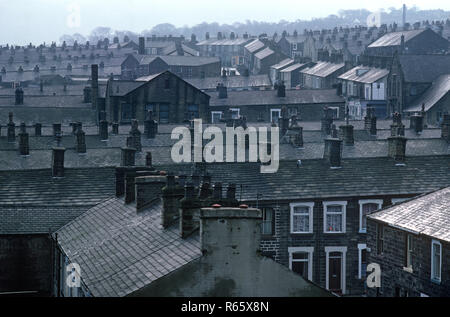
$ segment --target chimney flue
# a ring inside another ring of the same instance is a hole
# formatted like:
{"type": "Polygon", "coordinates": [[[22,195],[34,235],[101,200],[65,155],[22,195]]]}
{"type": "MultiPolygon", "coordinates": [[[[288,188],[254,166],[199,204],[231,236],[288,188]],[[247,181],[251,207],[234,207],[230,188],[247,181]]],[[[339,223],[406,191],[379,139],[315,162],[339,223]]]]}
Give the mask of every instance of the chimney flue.
{"type": "Polygon", "coordinates": [[[330,164],[331,168],[340,168],[341,166],[342,148],[342,140],[334,138],[327,138],[325,140],[324,159],[330,164]]]}

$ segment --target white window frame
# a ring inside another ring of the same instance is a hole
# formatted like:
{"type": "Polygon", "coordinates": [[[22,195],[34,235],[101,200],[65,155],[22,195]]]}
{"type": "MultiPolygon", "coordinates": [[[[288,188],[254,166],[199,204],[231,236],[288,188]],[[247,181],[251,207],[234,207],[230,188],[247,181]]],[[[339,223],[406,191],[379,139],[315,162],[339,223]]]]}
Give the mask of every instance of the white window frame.
{"type": "Polygon", "coordinates": [[[300,203],[291,203],[290,206],[290,233],[293,234],[309,234],[313,233],[313,214],[314,202],[302,202],[300,203]],[[309,231],[307,232],[298,232],[294,231],[293,225],[294,223],[293,218],[294,220],[294,208],[296,207],[308,207],[309,209],[309,231]]]}
{"type": "Polygon", "coordinates": [[[323,202],[323,233],[328,234],[337,234],[346,233],[346,211],[347,201],[325,201],[327,202],[323,202]],[[328,206],[332,206],[333,205],[338,205],[343,207],[342,210],[342,231],[336,232],[332,232],[327,230],[326,222],[326,218],[328,206]]]}
{"type": "Polygon", "coordinates": [[[327,107],[330,109],[336,110],[336,114],[337,118],[336,119],[340,118],[339,117],[339,107],[327,107]]]}
{"type": "Polygon", "coordinates": [[[442,244],[438,241],[433,239],[431,245],[431,280],[436,283],[441,283],[442,277],[442,244]],[[439,245],[440,252],[440,256],[439,260],[440,260],[439,266],[440,270],[439,274],[439,278],[435,278],[434,265],[434,251],[433,249],[434,245],[439,245]]]}
{"type": "Polygon", "coordinates": [[[211,122],[214,123],[214,115],[220,114],[220,118],[221,120],[223,116],[223,112],[221,111],[212,111],[211,114],[211,122]]]}
{"type": "MultiPolygon", "coordinates": [[[[365,233],[367,232],[367,228],[362,228],[363,207],[363,205],[368,204],[378,204],[378,210],[382,208],[383,200],[379,199],[370,199],[368,200],[359,200],[360,211],[359,212],[359,233],[365,233]]],[[[367,226],[367,221],[366,224],[367,226]]]]}
{"type": "Polygon", "coordinates": [[[289,269],[292,270],[293,255],[294,253],[303,252],[308,253],[308,280],[312,281],[313,271],[313,257],[314,247],[290,247],[288,248],[289,258],[289,269]]]}
{"type": "Polygon", "coordinates": [[[333,247],[329,246],[331,247],[325,247],[326,257],[326,289],[329,290],[329,254],[332,252],[340,252],[342,253],[341,274],[341,284],[342,294],[346,294],[346,257],[347,247],[345,246],[337,247],[333,247]]]}
{"type": "Polygon", "coordinates": [[[273,120],[273,112],[278,112],[278,119],[282,118],[281,117],[281,109],[279,108],[272,108],[274,109],[270,109],[270,121],[272,124],[273,120]]]}
{"type": "Polygon", "coordinates": [[[232,114],[232,118],[235,119],[240,118],[240,108],[230,108],[230,111],[233,113],[233,112],[237,112],[237,118],[233,118],[233,114],[232,114]]]}
{"type": "Polygon", "coordinates": [[[363,250],[367,250],[367,245],[365,244],[358,244],[358,275],[358,279],[361,279],[362,277],[362,252],[363,250]]]}

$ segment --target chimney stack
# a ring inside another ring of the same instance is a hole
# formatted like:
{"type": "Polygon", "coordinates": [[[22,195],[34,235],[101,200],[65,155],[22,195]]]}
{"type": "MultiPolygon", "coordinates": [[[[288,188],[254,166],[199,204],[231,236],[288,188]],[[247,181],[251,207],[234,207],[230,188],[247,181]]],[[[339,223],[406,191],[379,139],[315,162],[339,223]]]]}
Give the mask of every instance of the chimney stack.
{"type": "Polygon", "coordinates": [[[11,112],[9,112],[9,121],[7,127],[7,137],[8,143],[14,143],[15,141],[15,124],[13,121],[13,113],[11,112]]]}
{"type": "Polygon", "coordinates": [[[372,135],[376,135],[377,133],[377,119],[374,112],[374,108],[369,107],[366,111],[366,115],[364,118],[364,126],[365,130],[369,132],[371,136],[372,135]]]}
{"type": "Polygon", "coordinates": [[[137,212],[138,212],[147,207],[153,203],[161,199],[161,190],[166,183],[166,179],[164,176],[160,176],[155,174],[154,176],[146,176],[136,177],[135,181],[136,193],[136,208],[137,212]]]}
{"type": "Polygon", "coordinates": [[[145,55],[145,38],[143,37],[139,37],[139,45],[138,54],[141,55],[145,55]]]}
{"type": "Polygon", "coordinates": [[[340,131],[341,139],[343,140],[343,144],[349,146],[350,146],[354,145],[354,127],[351,125],[343,125],[339,127],[340,131]]]}
{"type": "Polygon", "coordinates": [[[153,139],[155,138],[158,131],[158,123],[154,120],[153,119],[153,113],[150,109],[147,113],[145,122],[144,123],[144,135],[149,139],[153,139]]]}
{"type": "Polygon", "coordinates": [[[220,83],[217,86],[218,93],[219,95],[219,99],[226,99],[227,97],[227,88],[224,84],[220,83]]]}
{"type": "Polygon", "coordinates": [[[323,116],[321,120],[321,129],[324,134],[329,135],[331,134],[331,128],[333,121],[333,119],[331,111],[332,110],[327,107],[324,107],[324,111],[323,116]]]}
{"type": "Polygon", "coordinates": [[[150,168],[154,167],[152,165],[152,154],[151,152],[147,152],[146,157],[146,167],[150,167],[150,168]]]}
{"type": "Polygon", "coordinates": [[[450,143],[450,114],[444,114],[441,128],[441,137],[449,143],[450,143]]]}
{"type": "Polygon", "coordinates": [[[34,125],[35,129],[35,136],[41,136],[42,134],[42,125],[41,123],[37,123],[34,125]]]}
{"type": "Polygon", "coordinates": [[[283,81],[278,85],[277,86],[277,97],[286,97],[286,86],[285,86],[283,81]]]}
{"type": "Polygon", "coordinates": [[[324,159],[330,164],[331,168],[340,168],[341,166],[342,148],[342,140],[335,138],[327,138],[325,140],[324,159]]]}
{"type": "Polygon", "coordinates": [[[198,218],[201,206],[201,202],[198,198],[196,194],[194,184],[188,182],[185,186],[185,193],[184,197],[180,202],[181,211],[180,214],[180,233],[182,238],[185,239],[191,234],[198,229],[199,225],[198,218]]]}
{"type": "Polygon", "coordinates": [[[24,101],[24,92],[22,88],[20,87],[18,87],[15,91],[15,105],[23,105],[24,101]]]}
{"type": "Polygon", "coordinates": [[[226,256],[222,260],[216,259],[219,261],[235,259],[236,263],[250,263],[252,257],[260,251],[262,213],[259,209],[255,209],[242,206],[242,208],[202,208],[200,211],[200,233],[201,249],[204,255],[213,257],[217,255],[226,256]]]}
{"type": "Polygon", "coordinates": [[[102,120],[99,122],[99,126],[100,136],[101,141],[107,141],[108,139],[108,121],[104,120],[102,120]]]}
{"type": "Polygon", "coordinates": [[[20,127],[19,140],[19,151],[20,155],[24,156],[28,156],[29,154],[29,135],[26,131],[26,128],[25,123],[22,123],[20,127]]]}
{"type": "Polygon", "coordinates": [[[180,201],[184,195],[184,189],[177,183],[174,175],[169,173],[166,182],[166,186],[162,188],[163,210],[161,214],[161,223],[164,228],[169,227],[174,221],[180,217],[180,201]]]}
{"type": "Polygon", "coordinates": [[[99,95],[98,90],[98,65],[96,64],[92,64],[91,67],[91,81],[92,101],[92,109],[96,110],[98,114],[99,109],[98,108],[98,99],[99,95]]]}
{"type": "Polygon", "coordinates": [[[52,176],[55,177],[64,177],[64,157],[65,151],[66,149],[62,147],[54,147],[52,151],[52,176]]]}
{"type": "Polygon", "coordinates": [[[227,202],[227,206],[232,207],[237,207],[239,204],[237,200],[236,199],[236,184],[232,183],[228,185],[227,192],[227,198],[226,196],[227,202]]]}
{"type": "Polygon", "coordinates": [[[405,127],[403,123],[402,124],[401,114],[400,114],[396,112],[393,116],[393,124],[390,126],[391,130],[391,135],[392,137],[397,136],[404,136],[405,134],[404,127],[405,127]]]}
{"type": "Polygon", "coordinates": [[[117,122],[113,122],[112,125],[112,132],[114,135],[118,135],[119,133],[119,124],[117,122]]]}
{"type": "Polygon", "coordinates": [[[77,130],[75,134],[76,136],[76,149],[77,153],[82,154],[86,153],[85,133],[82,129],[82,125],[77,125],[77,130]]]}
{"type": "Polygon", "coordinates": [[[418,114],[415,114],[410,117],[410,129],[412,129],[414,130],[416,134],[420,135],[421,134],[423,130],[424,118],[422,114],[422,113],[418,114]]]}
{"type": "Polygon", "coordinates": [[[127,146],[132,147],[138,152],[141,152],[142,150],[141,139],[141,133],[138,128],[138,121],[134,119],[131,124],[131,125],[130,137],[129,142],[132,143],[127,146]]]}
{"type": "Polygon", "coordinates": [[[396,136],[392,136],[388,138],[388,156],[394,159],[397,163],[398,164],[404,164],[405,158],[406,148],[406,144],[407,140],[404,136],[400,136],[398,135],[396,136]]]}
{"type": "Polygon", "coordinates": [[[122,148],[121,153],[121,166],[126,167],[135,166],[135,157],[136,149],[126,147],[128,148],[122,148]]]}

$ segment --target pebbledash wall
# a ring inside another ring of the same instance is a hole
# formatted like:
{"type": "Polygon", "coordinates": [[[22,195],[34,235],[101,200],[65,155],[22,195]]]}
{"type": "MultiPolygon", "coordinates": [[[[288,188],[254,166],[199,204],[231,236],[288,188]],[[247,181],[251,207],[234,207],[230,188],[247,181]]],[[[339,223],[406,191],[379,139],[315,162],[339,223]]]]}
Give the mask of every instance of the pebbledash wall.
{"type": "Polygon", "coordinates": [[[376,263],[380,265],[381,271],[381,287],[378,289],[374,288],[368,290],[368,295],[373,297],[378,296],[385,297],[404,296],[419,297],[417,296],[444,297],[450,296],[450,244],[440,241],[442,249],[441,282],[437,283],[431,280],[431,248],[433,239],[427,236],[411,234],[413,241],[412,264],[412,272],[404,269],[405,265],[406,249],[406,237],[409,233],[405,231],[382,224],[370,218],[368,221],[367,247],[371,249],[368,258],[369,263],[376,263]],[[382,255],[377,253],[377,226],[384,228],[384,243],[382,255]]]}
{"type": "MultiPolygon", "coordinates": [[[[335,197],[331,198],[303,200],[258,202],[259,208],[269,208],[273,210],[274,218],[273,235],[262,235],[261,248],[263,254],[290,268],[290,261],[289,248],[301,247],[306,248],[312,248],[312,282],[326,289],[327,283],[326,247],[335,247],[344,250],[345,274],[344,295],[359,295],[366,294],[365,278],[363,273],[359,278],[360,251],[367,243],[367,233],[360,233],[360,201],[372,200],[377,201],[382,201],[382,208],[391,205],[393,199],[405,199],[414,195],[398,197],[388,196],[335,197]],[[346,202],[346,228],[345,233],[324,233],[324,202],[346,202]],[[313,233],[299,234],[291,234],[291,203],[314,203],[313,212],[313,233]]],[[[250,204],[255,208],[256,203],[250,204]]]]}

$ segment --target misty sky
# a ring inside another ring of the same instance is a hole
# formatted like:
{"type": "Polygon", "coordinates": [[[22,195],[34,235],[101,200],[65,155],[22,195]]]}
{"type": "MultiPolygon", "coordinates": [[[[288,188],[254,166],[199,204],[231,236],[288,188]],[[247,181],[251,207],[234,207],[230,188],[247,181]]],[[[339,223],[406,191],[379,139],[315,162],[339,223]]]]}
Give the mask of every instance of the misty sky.
{"type": "Polygon", "coordinates": [[[36,43],[58,41],[62,34],[80,33],[87,36],[96,26],[108,26],[116,30],[127,30],[139,32],[145,29],[149,29],[160,23],[169,23],[179,26],[186,25],[190,26],[204,22],[230,23],[251,20],[277,22],[281,20],[294,21],[298,19],[306,20],[338,13],[342,9],[359,9],[363,8],[373,11],[383,8],[395,7],[400,8],[404,2],[409,8],[415,5],[420,9],[439,9],[450,10],[450,0],[343,0],[339,1],[333,0],[308,1],[300,0],[125,0],[16,0],[10,1],[0,0],[0,43],[14,43],[22,45],[31,42],[36,43]],[[79,10],[80,14],[75,13],[79,10]]]}

